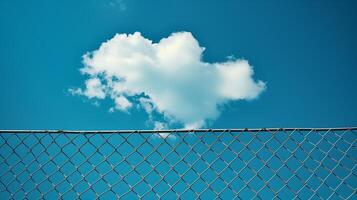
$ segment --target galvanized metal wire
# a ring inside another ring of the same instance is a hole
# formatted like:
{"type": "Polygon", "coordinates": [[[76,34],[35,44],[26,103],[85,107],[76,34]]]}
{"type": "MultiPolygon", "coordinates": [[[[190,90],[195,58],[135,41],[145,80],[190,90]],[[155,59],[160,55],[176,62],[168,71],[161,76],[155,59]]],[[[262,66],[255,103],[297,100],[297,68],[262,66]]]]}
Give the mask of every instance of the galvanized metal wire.
{"type": "Polygon", "coordinates": [[[357,127],[345,128],[280,128],[258,129],[210,129],[188,130],[108,130],[88,131],[66,130],[0,130],[0,199],[71,199],[75,198],[88,199],[111,199],[115,198],[126,199],[183,199],[355,199],[357,184],[357,150],[356,146],[357,134],[357,127]]]}

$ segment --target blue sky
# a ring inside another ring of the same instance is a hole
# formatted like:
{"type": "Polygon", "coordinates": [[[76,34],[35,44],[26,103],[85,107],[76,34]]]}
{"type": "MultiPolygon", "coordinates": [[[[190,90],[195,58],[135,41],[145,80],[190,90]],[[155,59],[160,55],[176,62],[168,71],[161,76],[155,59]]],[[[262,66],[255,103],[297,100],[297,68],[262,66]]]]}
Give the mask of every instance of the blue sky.
{"type": "Polygon", "coordinates": [[[267,88],[256,99],[248,101],[233,101],[226,103],[219,117],[209,125],[213,128],[271,127],[290,127],[355,126],[357,117],[357,81],[356,77],[357,67],[357,30],[356,1],[276,1],[272,2],[260,1],[207,1],[203,4],[197,1],[145,1],[133,0],[113,1],[109,0],[67,1],[39,1],[31,2],[11,0],[2,0],[0,4],[0,75],[0,89],[1,93],[0,108],[1,117],[0,129],[142,129],[153,128],[147,124],[148,116],[143,110],[132,109],[128,112],[107,112],[113,103],[109,98],[100,102],[100,106],[95,106],[93,101],[81,96],[72,96],[67,89],[74,87],[82,87],[87,77],[78,71],[82,66],[82,55],[97,49],[104,42],[114,37],[116,33],[132,33],[139,31],[145,37],[156,43],[175,32],[184,31],[190,32],[202,47],[206,48],[203,54],[203,61],[211,63],[227,61],[227,56],[233,55],[237,58],[248,60],[250,65],[254,67],[254,79],[265,81],[267,88]]]}
{"type": "MultiPolygon", "coordinates": [[[[65,0],[38,0],[34,1],[0,0],[0,129],[152,129],[154,121],[163,122],[162,112],[178,119],[181,124],[170,124],[169,128],[177,128],[202,120],[210,119],[205,128],[318,127],[356,126],[357,114],[357,20],[357,1],[340,0],[259,1],[215,0],[198,1],[188,0],[85,0],[81,1],[65,0]],[[127,91],[115,95],[103,75],[94,71],[103,67],[106,74],[115,73],[129,75],[121,82],[127,91]],[[140,104],[131,92],[148,92],[140,104]],[[85,86],[89,79],[94,88],[90,93],[85,86]],[[135,76],[141,77],[139,82],[128,81],[135,76]],[[145,102],[157,106],[144,109],[145,102]],[[103,84],[109,92],[101,93],[103,84]],[[116,62],[129,61],[118,67],[116,62]],[[168,91],[168,95],[162,95],[161,91],[168,91]],[[138,66],[131,63],[145,63],[138,66]],[[92,95],[100,98],[86,98],[92,95]]],[[[64,181],[63,175],[68,175],[72,184],[79,180],[92,184],[96,191],[103,191],[105,184],[96,184],[97,176],[112,168],[107,164],[124,163],[117,166],[118,174],[109,174],[105,179],[108,183],[117,182],[119,173],[134,172],[118,184],[114,190],[119,194],[141,179],[132,169],[137,162],[148,160],[136,168],[142,176],[153,169],[153,164],[165,159],[164,164],[155,168],[162,174],[169,172],[153,193],[162,194],[169,184],[178,181],[177,188],[170,193],[186,191],[190,182],[199,175],[203,181],[213,179],[217,173],[208,172],[208,177],[197,172],[211,168],[214,172],[222,168],[232,159],[236,159],[207,192],[220,191],[225,185],[222,181],[238,177],[234,169],[247,169],[239,174],[239,179],[231,184],[234,191],[249,186],[240,195],[244,196],[261,187],[263,181],[268,181],[270,186],[279,188],[285,178],[289,178],[289,186],[300,189],[298,194],[300,198],[339,195],[345,197],[351,195],[354,178],[352,171],[354,150],[353,132],[282,132],[278,133],[262,132],[255,134],[217,133],[176,134],[176,139],[159,140],[147,135],[114,134],[110,135],[32,134],[3,134],[0,153],[3,161],[2,191],[16,193],[20,197],[30,190],[29,198],[36,196],[42,191],[51,191],[48,197],[57,196],[60,191],[69,189],[69,198],[88,188],[86,184],[74,186],[65,182],[62,187],[50,188],[50,184],[64,181]],[[261,180],[244,183],[258,168],[276,171],[260,172],[261,180]],[[180,180],[177,175],[185,172],[189,162],[194,165],[191,170],[180,180]],[[308,177],[308,183],[302,187],[300,178],[308,177]],[[174,163],[176,172],[167,169],[174,163]],[[270,180],[270,174],[281,175],[270,180]],[[119,162],[125,156],[128,162],[119,162]],[[318,188],[317,193],[310,188],[318,188]],[[93,168],[98,169],[91,175],[93,168]],[[18,185],[25,182],[24,187],[18,185]],[[286,171],[290,166],[293,170],[286,171]]],[[[135,190],[146,191],[149,185],[156,182],[155,172],[139,185],[135,190]]],[[[279,198],[292,199],[293,189],[280,187],[279,198]]],[[[202,190],[206,185],[200,181],[186,195],[202,190]]],[[[274,191],[265,187],[258,196],[269,198],[266,190],[274,191]]]]}

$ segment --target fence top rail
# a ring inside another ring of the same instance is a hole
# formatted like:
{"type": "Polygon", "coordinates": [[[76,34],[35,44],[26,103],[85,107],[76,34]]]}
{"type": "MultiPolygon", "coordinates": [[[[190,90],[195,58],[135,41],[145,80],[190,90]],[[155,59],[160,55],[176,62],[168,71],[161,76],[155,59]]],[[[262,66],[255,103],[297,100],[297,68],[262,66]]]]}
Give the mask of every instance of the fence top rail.
{"type": "Polygon", "coordinates": [[[83,134],[114,134],[137,133],[161,133],[190,132],[265,132],[288,131],[348,131],[357,130],[357,127],[334,127],[330,128],[250,128],[228,129],[178,129],[156,130],[0,130],[0,133],[56,133],[60,134],[60,133],[83,134]]]}

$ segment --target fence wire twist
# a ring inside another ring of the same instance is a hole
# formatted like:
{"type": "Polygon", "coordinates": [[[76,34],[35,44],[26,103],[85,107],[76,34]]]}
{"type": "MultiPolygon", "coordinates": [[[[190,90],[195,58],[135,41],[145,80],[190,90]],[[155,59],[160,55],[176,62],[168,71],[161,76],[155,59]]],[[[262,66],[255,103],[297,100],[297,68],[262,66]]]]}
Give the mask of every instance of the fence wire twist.
{"type": "Polygon", "coordinates": [[[0,131],[0,199],[44,199],[56,198],[71,199],[75,198],[90,199],[98,198],[103,199],[135,199],[139,198],[148,199],[196,198],[219,199],[349,199],[356,198],[357,177],[356,172],[356,163],[357,151],[355,143],[357,138],[356,128],[337,128],[317,129],[302,128],[298,129],[268,129],[200,130],[136,131],[20,131],[0,131]]]}

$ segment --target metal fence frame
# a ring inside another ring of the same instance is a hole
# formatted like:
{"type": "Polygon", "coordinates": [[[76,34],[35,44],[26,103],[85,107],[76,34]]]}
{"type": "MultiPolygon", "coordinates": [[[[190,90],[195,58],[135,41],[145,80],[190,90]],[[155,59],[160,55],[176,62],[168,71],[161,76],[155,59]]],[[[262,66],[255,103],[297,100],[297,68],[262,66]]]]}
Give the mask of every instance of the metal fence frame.
{"type": "Polygon", "coordinates": [[[96,198],[109,198],[101,196],[109,191],[101,192],[93,187],[113,171],[118,176],[116,184],[125,184],[129,189],[123,192],[110,187],[110,192],[117,198],[187,198],[210,198],[227,199],[231,197],[240,199],[255,198],[262,199],[271,198],[263,193],[266,189],[276,199],[292,198],[297,199],[345,199],[356,198],[357,178],[357,149],[355,144],[357,140],[357,127],[343,127],[339,128],[273,128],[241,129],[149,130],[6,130],[0,130],[0,171],[0,197],[13,199],[26,198],[72,198],[64,194],[75,192],[73,197],[81,198],[87,192],[94,192],[96,198]],[[66,145],[70,144],[74,147],[77,140],[84,140],[83,146],[75,147],[73,156],[80,152],[84,158],[83,164],[92,164],[87,169],[86,175],[81,174],[79,167],[74,164],[75,157],[65,155],[64,165],[69,162],[77,167],[75,172],[69,174],[57,166],[57,171],[51,173],[43,169],[48,163],[52,164],[57,156],[65,151],[66,145]],[[125,173],[116,170],[120,163],[116,166],[107,160],[114,154],[123,159],[121,160],[132,169],[125,173]],[[111,144],[112,137],[123,142],[119,145],[125,145],[130,151],[126,153],[120,152],[119,147],[111,144]],[[20,155],[16,151],[21,147],[36,160],[29,162],[23,161],[25,155],[20,155]],[[65,177],[60,184],[53,184],[50,179],[58,171],[65,177]],[[84,146],[89,143],[95,149],[95,153],[88,155],[82,152],[84,146]],[[109,163],[112,169],[103,174],[98,168],[103,163],[109,163]],[[141,181],[132,183],[129,177],[133,171],[141,177],[141,181]],[[73,183],[67,180],[78,171],[82,176],[77,182],[73,183]],[[85,176],[93,172],[101,177],[95,181],[88,181],[85,176]],[[67,181],[69,187],[63,195],[57,186],[67,181]],[[101,152],[105,144],[110,144],[114,150],[107,154],[101,152]],[[61,153],[54,154],[46,148],[56,144],[61,153]],[[169,166],[169,170],[164,173],[157,169],[162,162],[169,166]],[[45,175],[41,182],[31,176],[39,171],[45,175]],[[151,173],[159,174],[160,180],[150,183],[154,179],[147,178],[151,173]],[[87,182],[88,186],[83,186],[84,190],[79,193],[77,186],[83,180],[87,182]],[[104,138],[104,143],[97,144],[89,139],[95,137],[104,138]],[[142,164],[146,164],[148,173],[143,175],[138,168],[142,164]],[[167,176],[172,172],[179,177],[176,181],[167,180],[167,176]],[[44,183],[52,183],[46,194],[40,186],[44,183]],[[94,165],[90,159],[96,154],[102,161],[94,165]],[[273,182],[277,180],[283,182],[284,186],[276,190],[273,182]],[[214,176],[213,181],[208,181],[203,177],[206,172],[211,172],[208,176],[214,176]],[[224,188],[220,190],[215,189],[215,181],[224,184],[224,188]],[[188,170],[181,171],[177,169],[180,164],[190,166],[188,170]],[[49,160],[39,161],[40,157],[43,152],[49,156],[49,160]],[[273,175],[267,178],[261,173],[265,170],[270,170],[273,175]],[[316,149],[322,156],[314,159],[311,154],[316,149]],[[235,176],[229,180],[222,178],[225,172],[235,176]],[[275,169],[272,159],[278,159],[281,166],[275,169]],[[308,158],[318,163],[317,167],[309,166],[308,158]],[[158,193],[161,183],[170,189],[158,193]],[[314,134],[320,138],[315,141],[309,141],[309,136],[314,134]],[[138,185],[143,185],[150,189],[143,189],[140,193],[136,189],[138,185]],[[168,159],[173,154],[177,155],[178,161],[173,162],[168,159]],[[242,175],[245,170],[254,174],[252,178],[242,175]],[[346,175],[342,177],[334,172],[340,168],[346,175]],[[42,139],[46,137],[51,140],[48,146],[44,145],[42,139]],[[279,146],[275,149],[269,146],[275,139],[279,146]],[[253,161],[262,162],[263,166],[250,166],[253,161]],[[263,188],[254,183],[255,178],[264,183],[263,188]],[[288,163],[290,159],[294,160],[296,168],[291,168],[288,163]],[[240,181],[246,185],[240,187],[236,187],[234,181],[240,181]],[[344,142],[348,147],[342,149],[338,146],[340,141],[344,142]],[[158,163],[149,160],[150,156],[158,154],[156,159],[158,163]],[[330,177],[338,185],[332,186],[327,182],[330,177]],[[208,161],[204,156],[209,153],[213,156],[212,161],[208,161]],[[306,159],[301,159],[297,154],[301,152],[307,155],[306,159]],[[29,180],[32,188],[28,189],[22,188],[29,180]],[[137,146],[133,145],[135,138],[143,141],[137,146]],[[134,153],[139,155],[135,161],[129,161],[134,153]],[[157,145],[150,143],[149,139],[160,140],[157,145]],[[302,177],[299,170],[306,170],[307,177],[302,177]],[[311,152],[303,148],[305,144],[311,145],[311,152]],[[62,144],[57,144],[59,137],[68,143],[62,144]],[[259,155],[262,151],[272,155],[266,157],[259,155]],[[201,171],[194,167],[198,165],[207,167],[201,171]],[[232,159],[225,160],[230,156],[223,156],[227,152],[233,155],[232,159]],[[214,168],[217,162],[223,170],[219,171],[214,168]],[[196,178],[185,180],[191,172],[196,178]],[[140,152],[140,148],[145,147],[151,151],[145,152],[140,152]],[[178,148],[182,147],[187,154],[180,154],[178,148]],[[246,158],[240,156],[245,152],[252,153],[246,158]],[[162,145],[168,150],[163,153],[159,151],[162,145]],[[191,161],[188,156],[192,154],[198,158],[191,161]],[[336,151],[344,156],[340,158],[331,151],[336,151]],[[250,139],[245,143],[242,138],[243,134],[250,139]],[[32,150],[39,143],[41,151],[32,150]],[[329,146],[328,150],[322,150],[321,144],[329,146]],[[329,141],[330,135],[337,138],[334,142],[329,141]],[[279,134],[286,139],[282,141],[277,140],[279,134]],[[235,145],[244,144],[238,152],[235,145]],[[312,193],[309,197],[303,196],[303,192],[312,193]],[[267,135],[265,139],[259,138],[262,133],[267,135]],[[32,171],[31,167],[34,162],[37,168],[32,171]],[[319,175],[323,171],[327,171],[329,175],[319,175]],[[323,164],[326,159],[330,160],[331,164],[323,164]],[[181,189],[174,189],[179,184],[183,185],[181,189]],[[221,145],[218,153],[216,149],[215,145],[221,145]],[[31,141],[26,140],[29,136],[34,136],[31,141]],[[233,196],[225,195],[227,191],[231,192],[233,196]],[[292,143],[295,148],[290,148],[288,143],[292,143]],[[211,142],[204,141],[211,136],[211,142]],[[244,166],[239,169],[237,162],[244,166]],[[23,174],[27,181],[20,179],[23,174]],[[286,181],[284,175],[291,176],[286,181]],[[299,139],[294,138],[294,133],[298,135],[299,139]],[[26,144],[32,141],[33,147],[26,144]],[[317,180],[320,184],[310,183],[317,180]],[[289,196],[283,196],[284,190],[289,196]],[[251,191],[251,196],[244,196],[251,191]],[[349,137],[345,137],[345,133],[349,133],[349,137]],[[229,137],[226,142],[223,137],[229,137]],[[201,186],[195,187],[201,181],[201,186]],[[286,172],[279,171],[286,168],[286,172]],[[29,197],[32,192],[36,193],[29,197]],[[154,138],[150,136],[159,136],[154,138]]]}

